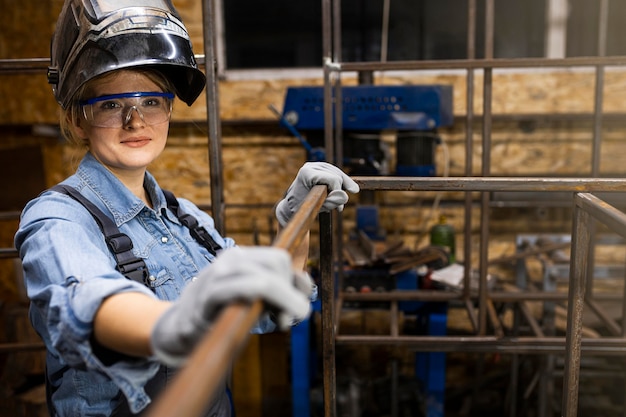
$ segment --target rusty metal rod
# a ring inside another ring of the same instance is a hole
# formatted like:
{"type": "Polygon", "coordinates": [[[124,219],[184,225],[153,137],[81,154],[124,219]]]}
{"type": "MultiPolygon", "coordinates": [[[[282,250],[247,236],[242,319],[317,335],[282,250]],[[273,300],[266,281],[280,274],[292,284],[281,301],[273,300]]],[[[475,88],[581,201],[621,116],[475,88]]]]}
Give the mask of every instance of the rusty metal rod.
{"type": "MultiPolygon", "coordinates": [[[[348,345],[359,344],[373,346],[407,347],[414,351],[429,352],[491,352],[533,354],[563,354],[566,350],[566,337],[512,337],[498,338],[494,336],[424,336],[420,335],[412,336],[404,335],[396,337],[385,335],[336,335],[336,341],[337,345],[348,345]]],[[[626,354],[626,338],[583,338],[581,343],[582,351],[591,355],[615,355],[622,356],[626,354]]]]}
{"type": "Polygon", "coordinates": [[[626,66],[626,56],[613,56],[611,57],[578,57],[551,59],[547,58],[521,58],[503,59],[499,58],[489,59],[428,60],[419,61],[355,62],[333,63],[329,66],[329,70],[346,72],[372,70],[381,71],[452,69],[515,68],[529,68],[538,67],[542,68],[553,67],[594,67],[598,65],[613,66],[626,66]]]}
{"type": "Polygon", "coordinates": [[[14,248],[0,248],[0,259],[17,258],[19,257],[18,251],[14,248]]]}
{"type": "MultiPolygon", "coordinates": [[[[374,70],[378,71],[399,70],[463,69],[504,68],[561,67],[594,67],[599,65],[610,66],[619,66],[626,65],[626,56],[609,56],[605,57],[576,57],[552,59],[546,58],[522,58],[504,59],[500,58],[488,59],[425,60],[421,61],[399,61],[348,63],[339,64],[330,60],[325,63],[331,71],[353,71],[374,70]]],[[[0,59],[0,74],[4,73],[45,72],[50,64],[50,57],[36,57],[34,58],[0,59]]],[[[204,54],[196,54],[195,57],[199,67],[204,68],[207,60],[204,54]]]]}
{"type": "Polygon", "coordinates": [[[522,192],[526,191],[539,192],[558,191],[573,192],[626,192],[626,181],[622,178],[550,178],[528,177],[435,177],[378,177],[356,176],[352,177],[362,189],[370,190],[401,191],[455,191],[459,192],[490,191],[522,192]]]}
{"type": "Polygon", "coordinates": [[[585,301],[586,303],[597,317],[601,319],[602,323],[607,327],[612,336],[622,336],[622,327],[610,316],[606,310],[599,305],[596,301],[591,299],[588,295],[585,301]]]}
{"type": "Polygon", "coordinates": [[[337,412],[336,401],[336,377],[335,344],[336,324],[338,320],[338,308],[335,303],[336,293],[334,258],[333,235],[333,225],[331,213],[321,213],[319,217],[320,261],[321,291],[321,298],[322,350],[324,415],[326,417],[336,417],[337,412]]]}
{"type": "Polygon", "coordinates": [[[34,342],[32,343],[0,343],[0,353],[20,352],[34,350],[45,350],[46,348],[44,344],[40,342],[34,342]]]}
{"type": "Polygon", "coordinates": [[[519,305],[522,314],[527,322],[531,328],[533,333],[538,337],[546,337],[541,327],[533,315],[526,301],[522,301],[519,305]]]}
{"type": "MultiPolygon", "coordinates": [[[[462,294],[457,292],[451,292],[427,290],[392,290],[384,292],[361,293],[341,292],[340,295],[343,301],[377,302],[398,300],[407,301],[428,301],[432,302],[455,301],[459,301],[464,299],[462,294]]],[[[497,302],[551,301],[566,301],[569,295],[565,292],[538,292],[530,291],[508,292],[507,291],[497,292],[488,292],[488,299],[497,302]]],[[[603,293],[594,295],[594,300],[620,300],[623,298],[621,293],[603,293]]]]}
{"type": "MultiPolygon", "coordinates": [[[[211,329],[204,337],[190,356],[187,363],[176,376],[173,382],[157,399],[146,417],[196,417],[201,415],[223,380],[231,364],[243,347],[248,338],[250,329],[257,321],[263,310],[263,302],[258,300],[251,304],[235,303],[225,308],[211,329]]],[[[298,211],[287,225],[277,236],[272,246],[284,249],[292,253],[308,232],[327,194],[326,186],[314,186],[298,211]]]]}
{"type": "Polygon", "coordinates": [[[577,416],[580,366],[582,351],[582,324],[588,265],[590,242],[590,224],[592,220],[590,213],[584,209],[577,203],[574,208],[572,231],[572,245],[570,263],[570,273],[568,293],[565,358],[562,394],[562,417],[573,417],[577,416]]]}

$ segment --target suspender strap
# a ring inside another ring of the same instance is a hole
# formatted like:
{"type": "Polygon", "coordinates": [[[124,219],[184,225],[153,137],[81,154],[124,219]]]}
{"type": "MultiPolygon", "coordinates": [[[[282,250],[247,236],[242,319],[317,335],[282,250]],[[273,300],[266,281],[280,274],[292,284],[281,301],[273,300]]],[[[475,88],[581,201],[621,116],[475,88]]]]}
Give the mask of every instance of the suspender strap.
{"type": "Polygon", "coordinates": [[[147,285],[147,279],[149,274],[148,269],[143,259],[136,257],[132,251],[133,245],[131,239],[125,234],[121,233],[113,221],[96,206],[73,187],[66,185],[57,185],[51,188],[51,189],[68,195],[83,205],[92,215],[105,237],[107,245],[115,257],[117,264],[117,270],[127,278],[141,283],[147,285]]]}
{"type": "Polygon", "coordinates": [[[169,208],[177,217],[181,223],[189,229],[191,235],[197,242],[208,250],[214,257],[222,248],[212,237],[204,227],[200,226],[196,218],[191,215],[184,212],[180,207],[179,203],[173,193],[166,190],[162,190],[165,196],[169,208]]]}

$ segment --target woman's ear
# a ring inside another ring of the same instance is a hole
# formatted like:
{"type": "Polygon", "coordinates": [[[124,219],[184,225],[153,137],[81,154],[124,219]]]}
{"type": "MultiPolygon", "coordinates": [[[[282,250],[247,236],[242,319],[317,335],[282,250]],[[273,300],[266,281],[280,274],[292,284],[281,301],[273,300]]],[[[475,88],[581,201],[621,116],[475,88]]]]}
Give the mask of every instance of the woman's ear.
{"type": "Polygon", "coordinates": [[[73,112],[68,112],[67,117],[67,125],[71,129],[73,137],[80,141],[85,141],[88,136],[87,132],[81,125],[82,119],[77,115],[71,113],[73,112]]]}

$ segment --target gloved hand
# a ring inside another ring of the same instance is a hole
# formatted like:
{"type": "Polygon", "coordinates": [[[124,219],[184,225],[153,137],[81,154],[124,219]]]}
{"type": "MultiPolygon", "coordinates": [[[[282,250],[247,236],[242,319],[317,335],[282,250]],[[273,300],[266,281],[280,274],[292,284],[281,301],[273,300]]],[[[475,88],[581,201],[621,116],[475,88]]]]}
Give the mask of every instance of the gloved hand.
{"type": "Polygon", "coordinates": [[[337,167],[331,164],[324,162],[307,162],[302,166],[293,182],[287,191],[286,195],[278,204],[276,208],[276,216],[281,226],[285,226],[300,206],[302,202],[313,186],[323,184],[328,185],[328,194],[320,211],[325,212],[335,209],[342,211],[348,200],[348,195],[344,190],[353,193],[359,193],[359,186],[350,177],[337,167]]]}
{"type": "Polygon", "coordinates": [[[160,316],[151,333],[151,344],[153,352],[160,361],[169,366],[180,366],[209,328],[222,308],[227,304],[236,300],[252,301],[261,298],[272,308],[277,310],[278,325],[283,329],[295,322],[303,320],[310,314],[310,296],[313,290],[313,284],[310,278],[298,275],[293,269],[290,256],[285,250],[268,247],[235,247],[220,252],[213,263],[201,271],[196,280],[186,287],[177,301],[160,316]]]}

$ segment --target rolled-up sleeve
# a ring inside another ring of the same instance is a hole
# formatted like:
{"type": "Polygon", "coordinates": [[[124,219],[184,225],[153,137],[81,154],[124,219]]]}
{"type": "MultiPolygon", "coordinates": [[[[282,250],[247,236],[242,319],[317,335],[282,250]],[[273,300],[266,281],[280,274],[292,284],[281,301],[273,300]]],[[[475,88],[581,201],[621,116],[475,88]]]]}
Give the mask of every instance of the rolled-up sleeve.
{"type": "Polygon", "coordinates": [[[25,287],[31,302],[31,321],[52,354],[69,366],[81,369],[93,369],[108,375],[129,397],[144,397],[142,385],[158,370],[158,364],[146,358],[131,358],[106,365],[94,354],[92,340],[94,318],[103,301],[111,295],[126,292],[139,292],[151,297],[156,296],[142,284],[127,279],[115,269],[115,262],[107,247],[102,233],[89,213],[68,197],[57,193],[48,193],[27,204],[23,212],[19,229],[15,237],[15,243],[23,263],[25,287]]]}

